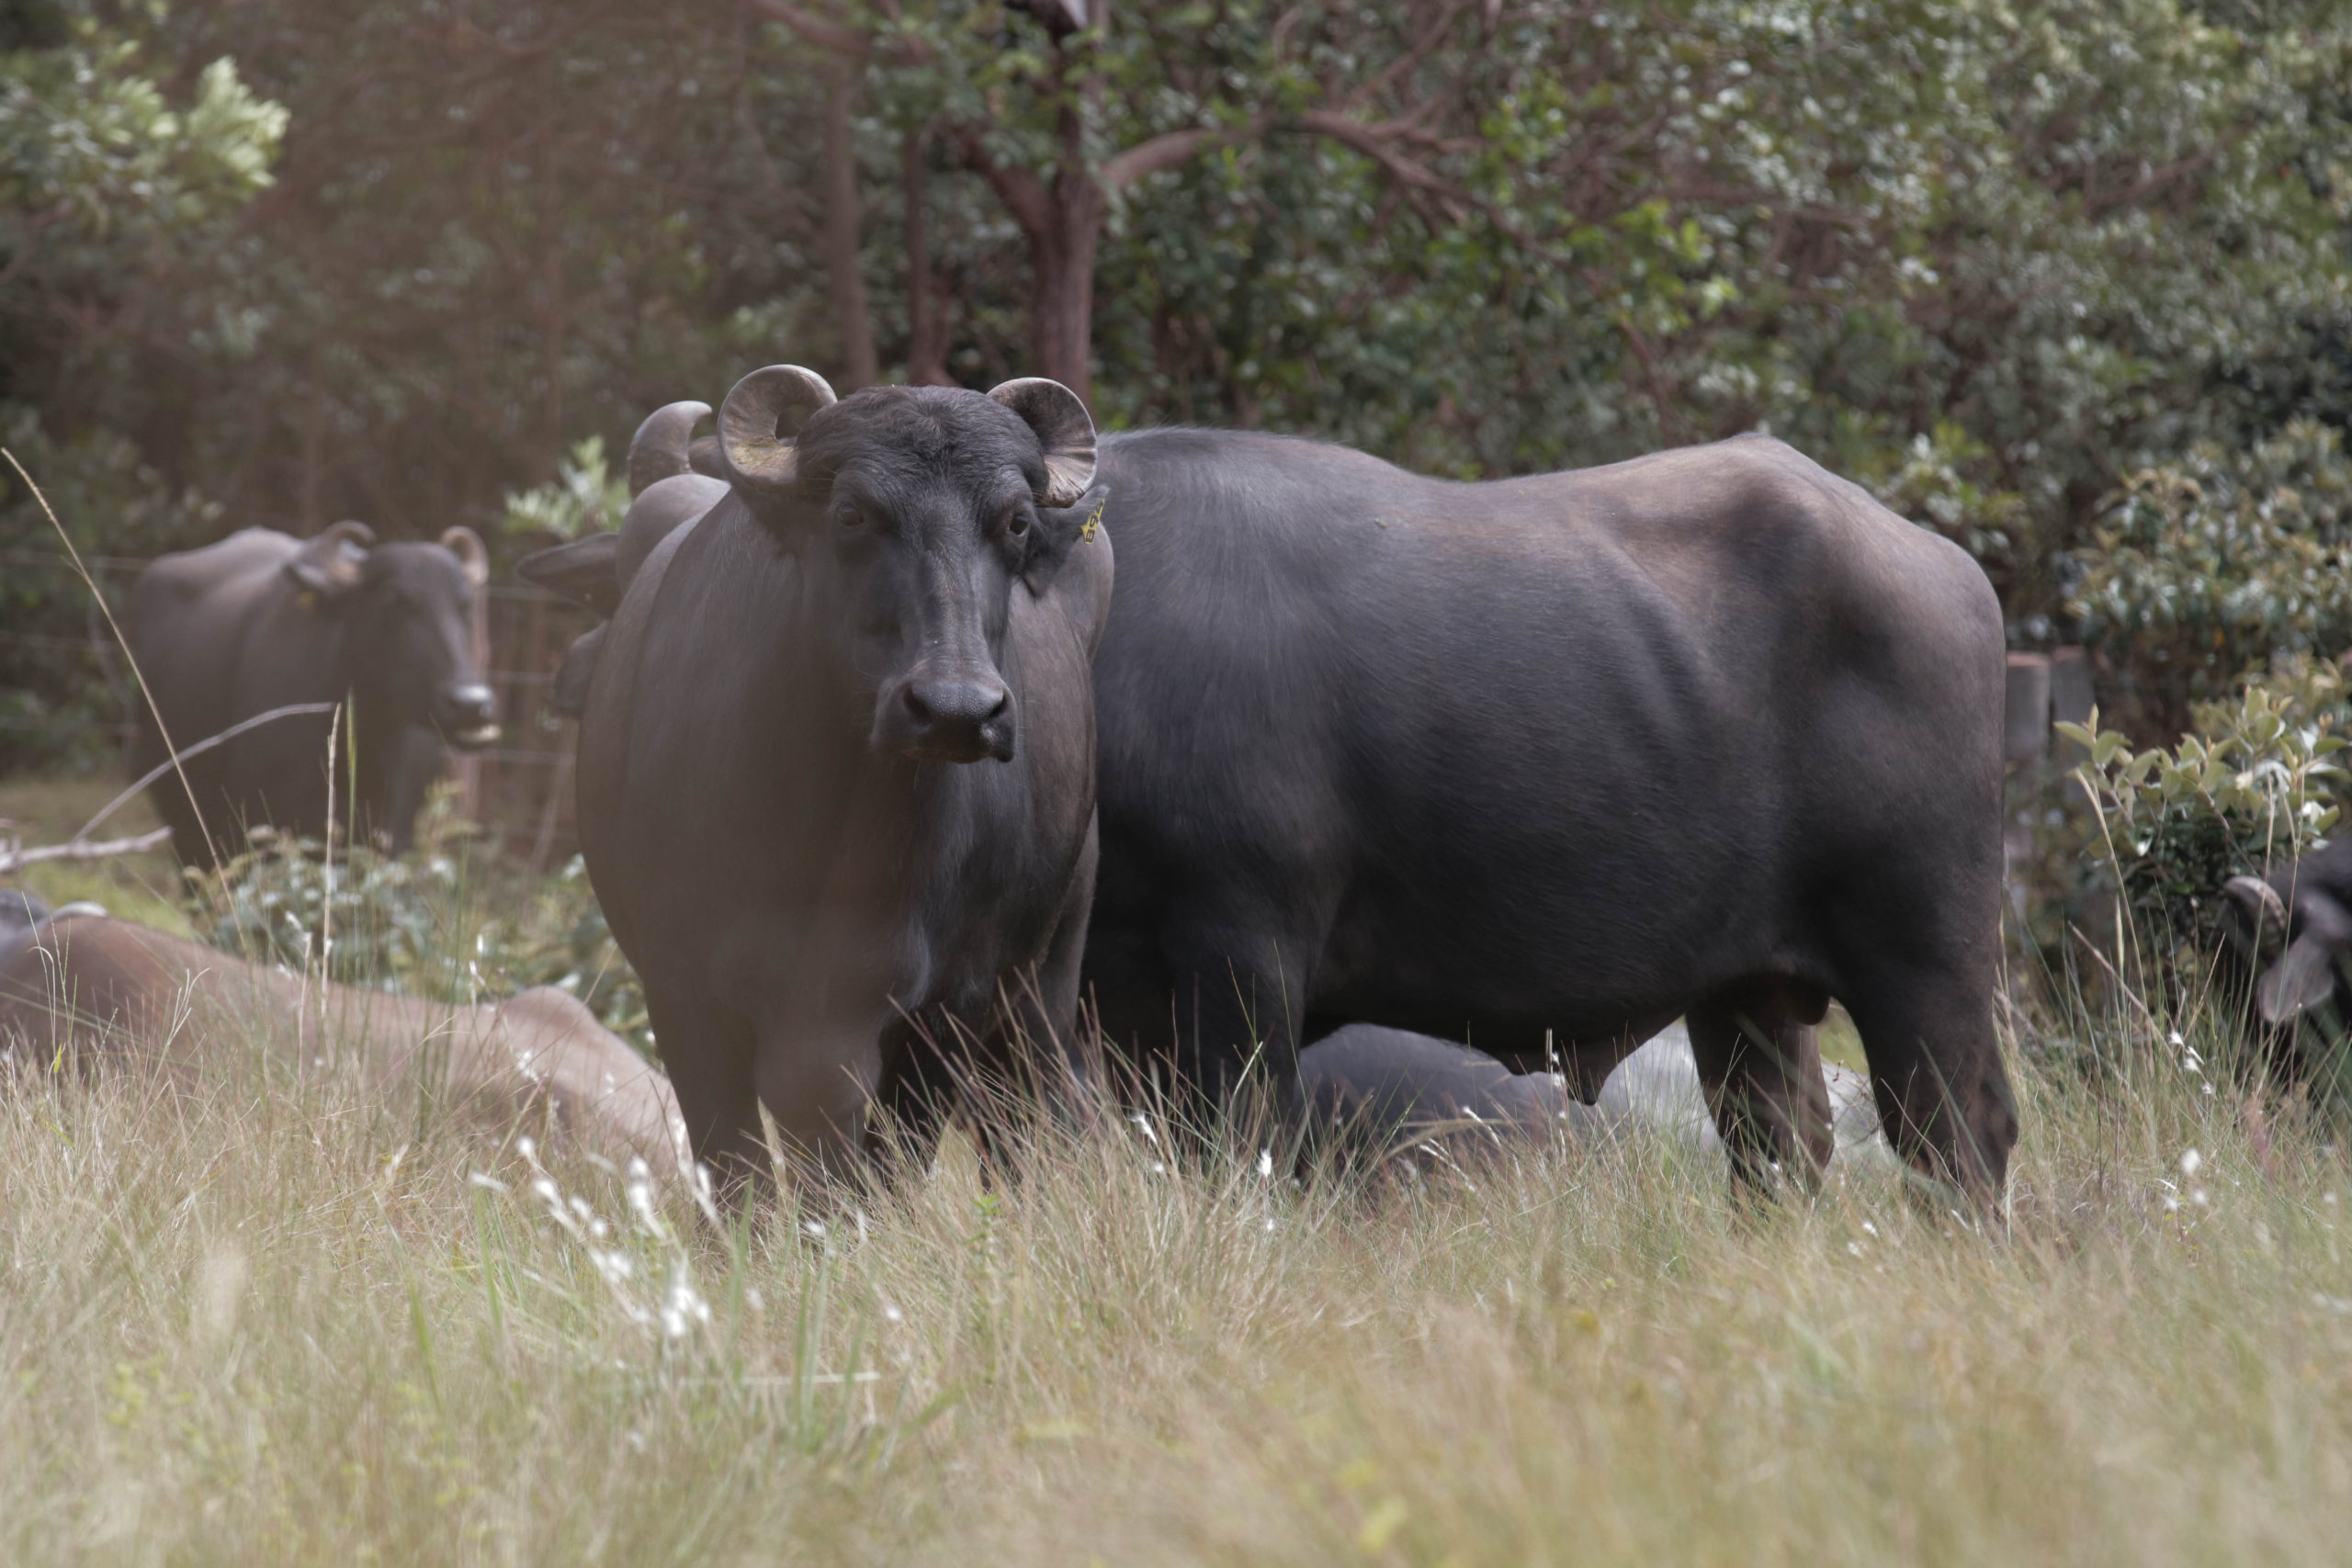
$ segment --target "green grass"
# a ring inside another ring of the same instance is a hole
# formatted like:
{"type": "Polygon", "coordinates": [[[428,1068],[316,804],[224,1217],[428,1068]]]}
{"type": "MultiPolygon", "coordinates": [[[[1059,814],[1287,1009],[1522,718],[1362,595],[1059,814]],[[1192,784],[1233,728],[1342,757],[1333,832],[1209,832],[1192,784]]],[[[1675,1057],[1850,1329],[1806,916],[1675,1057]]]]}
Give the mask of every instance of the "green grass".
{"type": "Polygon", "coordinates": [[[219,1066],[194,1094],[121,1073],[91,1086],[37,1077],[0,1100],[0,1558],[16,1562],[2339,1562],[2352,1528],[2352,1270],[2344,1255],[2346,1170],[2327,1133],[2109,1036],[2134,1071],[2091,1089],[2019,1062],[2025,1129],[2006,1234],[1979,1234],[1859,1170],[1813,1202],[1758,1212],[1732,1198],[1717,1168],[1657,1143],[1539,1151],[1464,1175],[1297,1188],[1247,1161],[1177,1175],[1132,1123],[1114,1123],[991,1193],[953,1141],[937,1173],[809,1236],[772,1213],[729,1245],[663,1192],[659,1235],[631,1223],[623,1181],[576,1153],[551,1155],[548,1179],[591,1208],[559,1224],[521,1152],[478,1126],[265,1073],[251,1041],[209,1041],[219,1066]]]}
{"type": "MultiPolygon", "coordinates": [[[[27,868],[18,881],[55,907],[81,899],[101,903],[112,913],[185,936],[191,933],[181,907],[178,863],[167,846],[162,851],[87,862],[48,862],[27,868]]],[[[64,842],[118,794],[125,781],[110,775],[0,778],[0,832],[19,837],[27,846],[64,842]]],[[[133,837],[163,825],[152,804],[141,795],[108,818],[93,836],[101,840],[133,837]]]]}

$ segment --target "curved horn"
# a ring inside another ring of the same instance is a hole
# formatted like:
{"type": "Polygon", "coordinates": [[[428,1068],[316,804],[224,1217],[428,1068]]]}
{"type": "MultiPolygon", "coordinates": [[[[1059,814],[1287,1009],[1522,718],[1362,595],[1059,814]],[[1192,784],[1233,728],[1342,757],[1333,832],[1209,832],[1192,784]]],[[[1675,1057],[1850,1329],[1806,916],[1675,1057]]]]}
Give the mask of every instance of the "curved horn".
{"type": "Polygon", "coordinates": [[[486,547],[476,533],[465,525],[456,525],[445,531],[438,543],[457,557],[469,583],[479,590],[489,581],[490,566],[486,547]]]}
{"type": "Polygon", "coordinates": [[[2290,926],[2289,911],[2280,894],[2266,880],[2243,874],[2228,878],[2223,890],[2241,908],[2254,926],[2256,950],[2261,951],[2282,941],[2290,926]]]}
{"type": "Polygon", "coordinates": [[[628,456],[627,480],[632,499],[658,480],[689,472],[688,446],[694,426],[712,412],[707,404],[692,400],[673,402],[646,416],[632,437],[628,456]]]}
{"type": "Polygon", "coordinates": [[[799,366],[774,365],[753,372],[740,380],[726,397],[717,419],[722,456],[732,481],[757,491],[773,493],[787,488],[795,479],[795,436],[807,413],[836,402],[835,394],[820,376],[799,366]]]}
{"type": "Polygon", "coordinates": [[[1045,459],[1048,484],[1038,499],[1040,504],[1057,508],[1071,506],[1091,486],[1096,468],[1097,434],[1083,402],[1067,386],[1045,378],[1023,378],[1000,384],[987,395],[1016,412],[1036,434],[1045,459]]]}

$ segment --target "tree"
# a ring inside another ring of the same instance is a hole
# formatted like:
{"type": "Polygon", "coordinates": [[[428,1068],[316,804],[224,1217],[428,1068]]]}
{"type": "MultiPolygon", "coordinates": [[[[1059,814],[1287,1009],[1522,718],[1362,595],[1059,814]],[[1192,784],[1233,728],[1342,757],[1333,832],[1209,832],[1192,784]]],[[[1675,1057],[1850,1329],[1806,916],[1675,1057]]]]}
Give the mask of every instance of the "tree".
{"type": "MultiPolygon", "coordinates": [[[[1394,0],[1379,6],[1301,6],[1279,15],[1246,6],[1114,7],[1106,0],[1090,0],[1083,28],[1050,23],[1002,0],[945,0],[933,5],[846,4],[835,11],[789,0],[748,0],[751,9],[828,57],[829,111],[843,115],[847,74],[856,70],[908,148],[909,232],[923,229],[921,187],[930,149],[939,146],[985,182],[1020,231],[1026,252],[1029,367],[1087,395],[1091,391],[1096,262],[1102,235],[1115,204],[1141,184],[1211,154],[1281,134],[1321,137],[1358,152],[1411,197],[1467,211],[1468,197],[1416,155],[1475,130],[1474,66],[1498,9],[1472,0],[1394,0]]],[[[847,308],[852,173],[844,138],[828,142],[827,186],[838,222],[828,257],[836,308],[847,308]]],[[[927,257],[910,253],[909,321],[929,322],[933,306],[927,257]]]]}

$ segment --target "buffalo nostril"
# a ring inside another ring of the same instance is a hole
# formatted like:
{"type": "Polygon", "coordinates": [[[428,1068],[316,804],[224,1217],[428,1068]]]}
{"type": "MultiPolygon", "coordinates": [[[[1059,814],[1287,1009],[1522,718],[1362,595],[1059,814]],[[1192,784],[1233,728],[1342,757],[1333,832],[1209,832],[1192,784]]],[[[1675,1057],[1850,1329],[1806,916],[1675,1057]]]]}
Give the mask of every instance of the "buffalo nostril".
{"type": "Polygon", "coordinates": [[[933,722],[934,709],[913,686],[909,686],[903,691],[902,697],[905,707],[919,728],[927,728],[933,722]]]}

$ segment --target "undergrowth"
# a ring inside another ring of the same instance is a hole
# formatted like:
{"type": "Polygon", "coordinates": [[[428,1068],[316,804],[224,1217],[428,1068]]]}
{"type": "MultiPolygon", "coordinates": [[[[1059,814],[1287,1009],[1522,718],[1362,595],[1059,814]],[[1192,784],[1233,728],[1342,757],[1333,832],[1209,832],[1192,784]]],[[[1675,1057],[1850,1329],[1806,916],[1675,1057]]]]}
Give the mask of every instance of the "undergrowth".
{"type": "Polygon", "coordinates": [[[34,1078],[0,1100],[0,1555],[16,1562],[2335,1562],[2352,1518],[2352,1266],[2343,1250],[2347,1170],[2329,1124],[2290,1098],[2250,1091],[2214,1021],[2120,1013],[2086,1019],[2122,1071],[2100,1077],[2043,1064],[2039,1023],[2011,1027],[2024,1124],[2007,1225],[1978,1229],[1858,1166],[1811,1204],[1736,1201],[1719,1166],[1664,1138],[1529,1149],[1461,1170],[1294,1180],[1246,1151],[1204,1168],[1170,1160],[1148,1122],[1021,1134],[1013,1179],[987,1186],[960,1142],[894,1192],[713,1226],[688,1193],[599,1161],[271,1076],[253,1041],[208,1041],[216,1066],[194,1093],[123,1073],[90,1084],[34,1078]]]}

